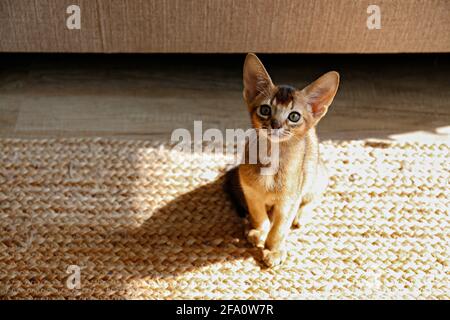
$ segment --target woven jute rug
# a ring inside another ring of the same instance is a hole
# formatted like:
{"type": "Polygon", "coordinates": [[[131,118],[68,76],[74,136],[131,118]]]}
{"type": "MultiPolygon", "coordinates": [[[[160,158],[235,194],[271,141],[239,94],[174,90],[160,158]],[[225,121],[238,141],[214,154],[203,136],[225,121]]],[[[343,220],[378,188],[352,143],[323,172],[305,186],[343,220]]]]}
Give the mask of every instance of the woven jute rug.
{"type": "Polygon", "coordinates": [[[336,143],[326,142],[321,145],[322,154],[331,174],[331,184],[311,223],[291,233],[288,240],[289,255],[285,264],[273,269],[267,269],[261,264],[259,253],[246,242],[244,235],[244,226],[221,187],[223,173],[228,160],[225,156],[190,154],[146,142],[101,139],[23,140],[2,139],[0,143],[0,297],[9,299],[28,298],[142,298],[153,299],[202,298],[290,298],[450,298],[449,200],[450,150],[448,145],[433,145],[360,142],[336,143]]]}

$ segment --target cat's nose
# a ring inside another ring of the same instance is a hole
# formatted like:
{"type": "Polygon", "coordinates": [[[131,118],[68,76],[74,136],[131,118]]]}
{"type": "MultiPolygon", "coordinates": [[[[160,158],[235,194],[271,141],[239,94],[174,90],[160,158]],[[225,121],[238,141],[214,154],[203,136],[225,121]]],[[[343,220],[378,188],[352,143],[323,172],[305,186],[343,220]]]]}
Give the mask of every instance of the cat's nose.
{"type": "Polygon", "coordinates": [[[271,120],[271,125],[272,129],[280,129],[281,127],[281,123],[277,120],[271,120]]]}

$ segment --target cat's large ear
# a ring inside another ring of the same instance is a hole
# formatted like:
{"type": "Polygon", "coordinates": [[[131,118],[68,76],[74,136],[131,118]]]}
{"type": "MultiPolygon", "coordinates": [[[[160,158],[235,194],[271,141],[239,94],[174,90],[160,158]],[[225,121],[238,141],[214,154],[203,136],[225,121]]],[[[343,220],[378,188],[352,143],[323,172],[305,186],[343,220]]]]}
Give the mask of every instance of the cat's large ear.
{"type": "Polygon", "coordinates": [[[323,75],[312,83],[302,90],[307,100],[308,105],[311,107],[311,112],[315,120],[317,121],[325,115],[334,98],[339,86],[339,75],[336,71],[332,71],[323,75]]]}
{"type": "Polygon", "coordinates": [[[243,90],[244,100],[248,103],[252,102],[259,94],[264,93],[269,94],[270,90],[273,86],[272,80],[261,62],[254,53],[247,54],[244,64],[243,75],[244,92],[243,90]]]}

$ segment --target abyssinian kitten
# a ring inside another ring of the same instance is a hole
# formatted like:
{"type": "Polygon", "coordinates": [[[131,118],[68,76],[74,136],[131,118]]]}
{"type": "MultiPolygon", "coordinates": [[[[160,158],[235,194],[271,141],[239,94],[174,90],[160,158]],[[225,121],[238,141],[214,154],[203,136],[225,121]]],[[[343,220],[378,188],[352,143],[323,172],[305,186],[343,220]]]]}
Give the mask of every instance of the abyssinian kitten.
{"type": "Polygon", "coordinates": [[[334,71],[328,72],[303,89],[299,89],[285,85],[275,85],[261,62],[256,55],[249,53],[245,60],[243,74],[244,91],[243,96],[248,108],[254,129],[268,129],[270,143],[278,143],[279,157],[278,171],[271,175],[262,175],[260,171],[262,165],[259,161],[255,164],[242,163],[227,174],[225,186],[241,215],[248,213],[252,228],[247,235],[250,242],[263,249],[263,261],[267,266],[272,267],[282,263],[286,257],[285,241],[291,227],[297,228],[311,216],[313,208],[317,203],[328,184],[328,176],[319,154],[319,146],[315,128],[321,118],[325,115],[337,92],[339,81],[339,74],[334,71]]]}

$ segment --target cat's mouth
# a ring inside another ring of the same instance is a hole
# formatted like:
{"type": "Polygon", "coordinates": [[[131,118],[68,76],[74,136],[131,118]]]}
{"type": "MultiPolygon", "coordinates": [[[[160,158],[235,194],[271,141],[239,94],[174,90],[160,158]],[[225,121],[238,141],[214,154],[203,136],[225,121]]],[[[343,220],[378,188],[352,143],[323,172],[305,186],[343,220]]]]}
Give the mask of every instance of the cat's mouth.
{"type": "Polygon", "coordinates": [[[288,131],[284,129],[269,129],[263,128],[263,130],[260,130],[260,134],[261,134],[266,138],[273,142],[282,142],[287,140],[291,138],[292,134],[288,131]]]}

